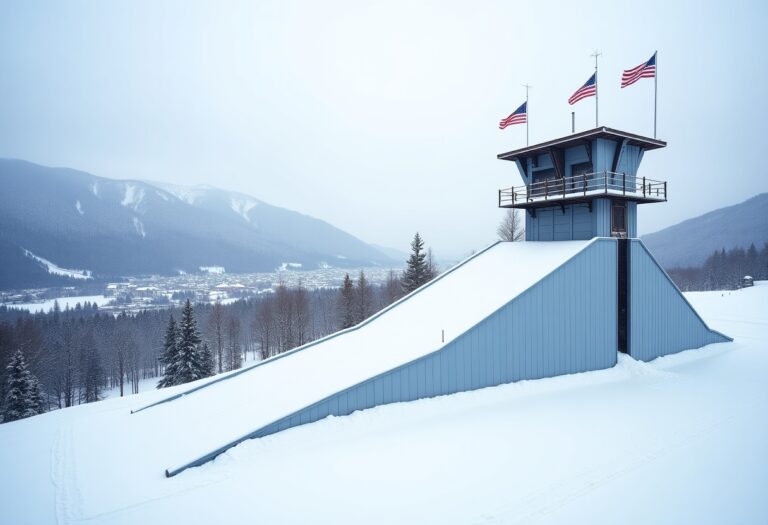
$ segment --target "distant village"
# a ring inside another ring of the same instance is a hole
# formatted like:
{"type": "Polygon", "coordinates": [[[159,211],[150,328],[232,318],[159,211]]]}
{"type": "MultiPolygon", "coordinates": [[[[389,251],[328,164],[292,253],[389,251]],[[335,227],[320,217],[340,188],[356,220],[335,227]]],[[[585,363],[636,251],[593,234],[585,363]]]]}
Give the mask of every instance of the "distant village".
{"type": "MultiPolygon", "coordinates": [[[[188,299],[196,303],[214,303],[218,301],[227,304],[243,298],[272,294],[281,283],[290,288],[303,287],[310,290],[340,288],[346,274],[357,275],[360,269],[324,268],[302,272],[296,265],[286,264],[273,272],[238,274],[229,274],[223,266],[200,267],[200,273],[171,276],[131,277],[119,281],[100,284],[92,282],[83,285],[57,288],[46,288],[0,292],[0,304],[12,308],[49,311],[57,299],[61,309],[74,308],[78,301],[83,308],[85,302],[98,304],[99,310],[104,311],[135,313],[144,310],[157,310],[179,305],[188,299]]],[[[393,269],[380,267],[362,268],[371,285],[383,284],[393,269]]]]}

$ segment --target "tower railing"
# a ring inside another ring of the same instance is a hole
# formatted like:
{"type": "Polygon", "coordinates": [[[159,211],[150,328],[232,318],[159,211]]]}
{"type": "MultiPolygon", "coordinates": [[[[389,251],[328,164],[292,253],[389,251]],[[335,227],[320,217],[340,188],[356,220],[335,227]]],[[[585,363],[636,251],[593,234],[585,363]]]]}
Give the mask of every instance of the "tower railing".
{"type": "Polygon", "coordinates": [[[533,183],[529,185],[500,189],[498,195],[500,207],[524,206],[529,203],[537,203],[567,199],[581,199],[592,196],[606,195],[627,197],[634,200],[651,201],[667,201],[667,187],[666,182],[617,172],[604,171],[592,173],[581,174],[563,178],[553,178],[533,183]]]}

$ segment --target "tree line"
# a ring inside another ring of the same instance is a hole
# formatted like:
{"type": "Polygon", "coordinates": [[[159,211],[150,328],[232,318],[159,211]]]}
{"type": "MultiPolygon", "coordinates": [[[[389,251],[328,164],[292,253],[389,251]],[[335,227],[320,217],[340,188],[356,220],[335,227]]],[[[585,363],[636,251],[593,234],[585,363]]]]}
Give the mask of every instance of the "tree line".
{"type": "Polygon", "coordinates": [[[112,389],[119,396],[139,392],[141,380],[154,379],[151,386],[166,387],[241,368],[246,360],[255,361],[268,358],[359,323],[435,277],[439,271],[430,249],[425,250],[421,236],[417,233],[411,244],[411,252],[404,272],[390,271],[385,283],[372,285],[361,270],[353,278],[347,273],[341,288],[308,289],[301,284],[291,288],[280,282],[273,292],[227,304],[192,304],[188,301],[181,307],[116,315],[100,312],[96,305],[81,305],[63,310],[56,304],[51,312],[33,314],[0,307],[0,397],[4,422],[44,411],[97,401],[112,389]]]}
{"type": "Polygon", "coordinates": [[[743,277],[748,275],[757,280],[768,280],[768,242],[759,251],[753,243],[746,250],[740,247],[726,251],[725,249],[715,250],[700,267],[679,267],[667,269],[667,272],[680,289],[684,291],[738,289],[741,285],[743,277]]]}

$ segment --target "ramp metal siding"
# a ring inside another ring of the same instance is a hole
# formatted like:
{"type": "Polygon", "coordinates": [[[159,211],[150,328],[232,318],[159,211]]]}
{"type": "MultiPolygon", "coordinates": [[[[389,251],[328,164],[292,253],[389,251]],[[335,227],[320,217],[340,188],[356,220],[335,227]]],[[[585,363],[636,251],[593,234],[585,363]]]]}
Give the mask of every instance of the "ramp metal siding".
{"type": "Polygon", "coordinates": [[[630,272],[629,295],[630,320],[629,333],[629,353],[633,358],[648,361],[664,355],[701,347],[711,343],[726,342],[732,339],[716,331],[710,329],[699,316],[640,240],[634,239],[630,241],[629,267],[630,272]]]}
{"type": "Polygon", "coordinates": [[[263,437],[292,427],[322,419],[330,415],[339,416],[380,405],[460,392],[527,379],[533,379],[608,368],[615,365],[617,357],[617,263],[616,240],[598,239],[548,275],[489,316],[439,350],[346,389],[291,414],[167,474],[174,475],[189,467],[199,466],[246,439],[263,437]]]}

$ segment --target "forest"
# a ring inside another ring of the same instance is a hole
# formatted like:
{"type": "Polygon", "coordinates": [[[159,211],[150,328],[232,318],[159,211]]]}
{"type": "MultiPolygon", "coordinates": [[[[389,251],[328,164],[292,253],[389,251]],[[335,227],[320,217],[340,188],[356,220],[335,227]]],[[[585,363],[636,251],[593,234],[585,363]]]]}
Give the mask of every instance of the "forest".
{"type": "Polygon", "coordinates": [[[210,360],[201,376],[238,369],[247,361],[252,362],[269,358],[345,328],[352,327],[438,275],[438,270],[429,250],[424,250],[423,240],[417,234],[412,244],[412,253],[403,272],[390,271],[386,283],[371,286],[361,269],[354,279],[347,274],[340,288],[308,289],[301,285],[291,288],[280,282],[273,292],[227,304],[222,303],[189,305],[188,316],[179,307],[128,314],[101,313],[96,305],[86,303],[63,311],[56,304],[51,312],[33,314],[0,306],[0,399],[4,400],[4,422],[45,411],[101,400],[109,388],[120,396],[139,392],[143,380],[157,378],[150,385],[169,386],[198,378],[189,377],[181,381],[169,377],[168,334],[174,319],[187,322],[187,329],[196,332],[187,338],[199,343],[210,360]]]}
{"type": "Polygon", "coordinates": [[[734,248],[727,251],[723,249],[714,251],[707,259],[703,266],[699,267],[677,268],[666,269],[669,275],[680,289],[684,291],[731,290],[741,287],[743,277],[750,276],[755,280],[768,280],[768,243],[767,241],[759,251],[753,243],[746,250],[742,248],[734,248]]]}

